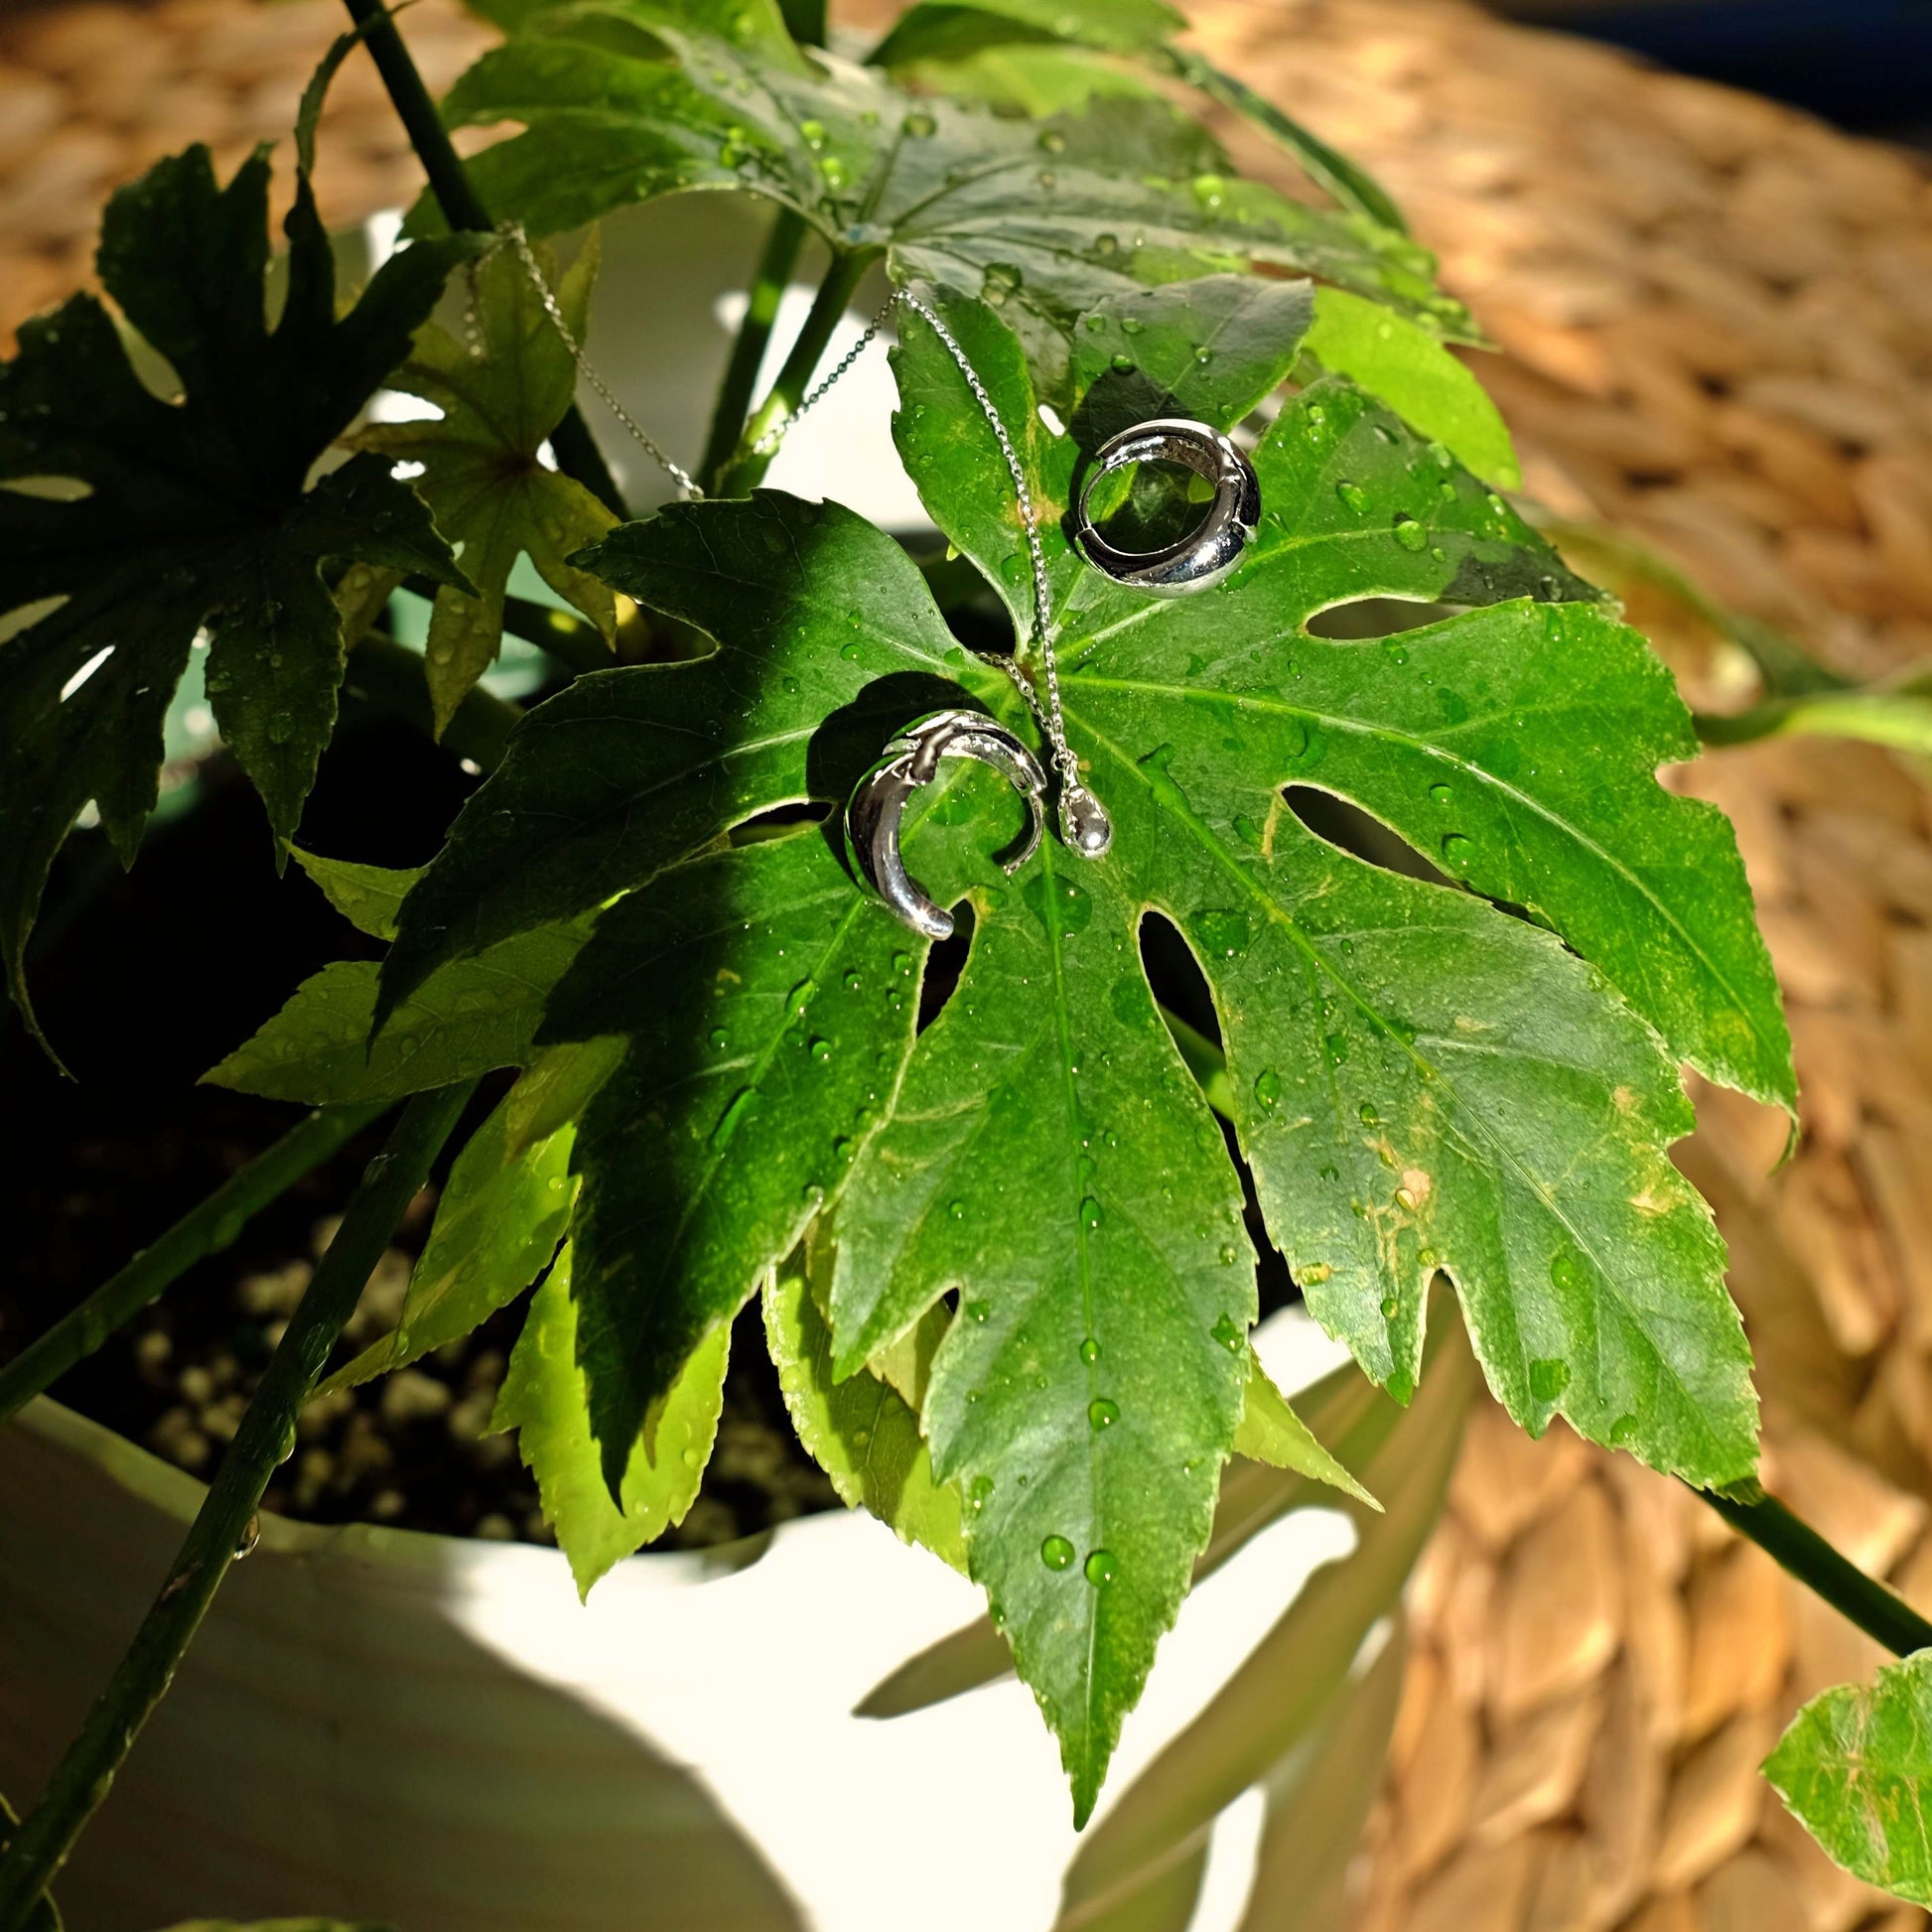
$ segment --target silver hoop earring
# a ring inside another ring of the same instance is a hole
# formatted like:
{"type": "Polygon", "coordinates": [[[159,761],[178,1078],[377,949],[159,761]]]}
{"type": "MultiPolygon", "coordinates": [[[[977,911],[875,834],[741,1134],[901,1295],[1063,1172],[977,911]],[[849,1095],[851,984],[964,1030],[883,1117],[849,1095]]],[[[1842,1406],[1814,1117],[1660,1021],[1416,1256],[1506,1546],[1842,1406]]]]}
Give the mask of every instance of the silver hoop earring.
{"type": "Polygon", "coordinates": [[[1159,595],[1180,595],[1214,586],[1231,573],[1260,524],[1260,484],[1250,462],[1229,437],[1196,420],[1175,418],[1145,421],[1107,440],[1095,454],[1075,510],[1075,538],[1092,565],[1118,582],[1159,595]],[[1088,515],[1088,500],[1104,476],[1149,460],[1179,464],[1212,483],[1215,493],[1202,522],[1188,537],[1149,553],[1122,551],[1101,536],[1088,515]]]}
{"type": "Polygon", "coordinates": [[[1043,832],[1046,779],[1040,765],[1023,742],[986,715],[962,711],[943,711],[918,719],[886,746],[881,759],[862,777],[849,798],[845,821],[847,844],[856,872],[903,924],[933,939],[947,939],[955,929],[951,915],[932,901],[918,882],[905,871],[899,848],[900,819],[909,796],[935,779],[941,759],[965,758],[983,762],[1002,772],[1028,802],[1029,828],[1018,850],[1002,864],[1011,875],[1036,852],[1043,832]]]}

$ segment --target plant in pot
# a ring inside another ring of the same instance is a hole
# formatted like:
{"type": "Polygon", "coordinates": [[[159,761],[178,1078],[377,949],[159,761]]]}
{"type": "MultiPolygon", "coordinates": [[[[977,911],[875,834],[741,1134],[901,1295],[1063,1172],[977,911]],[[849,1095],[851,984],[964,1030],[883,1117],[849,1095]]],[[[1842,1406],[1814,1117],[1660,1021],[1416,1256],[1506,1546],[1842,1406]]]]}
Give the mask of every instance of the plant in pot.
{"type": "MultiPolygon", "coordinates": [[[[155,800],[169,701],[191,667],[288,856],[383,954],[331,965],[207,1075],[232,1090],[319,1109],[0,1373],[0,1414],[12,1414],[377,1114],[400,1108],[283,1333],[133,1644],[0,1859],[0,1928],[29,1924],[241,1551],[307,1403],[409,1367],[529,1296],[497,1407],[584,1589],[681,1519],[701,1490],[733,1348],[765,1347],[799,1440],[837,1489],[984,1594],[986,1618],[892,1680],[903,1711],[1015,1670],[1047,1723],[1083,1828],[1182,1600],[1319,1491],[1348,1501],[1359,1585],[1263,1620],[1082,1851],[1046,1863],[1043,1923],[1186,1923],[1202,1894],[1214,1818],[1249,1785],[1265,1792],[1264,1882],[1330,1905],[1353,1829],[1327,1778],[1346,1763],[1364,1805],[1401,1656],[1380,1626],[1435,1505],[1472,1369],[1532,1434],[1555,1420],[1690,1484],[1901,1655],[1932,1633],[1755,1489],[1756,1398],[1710,1212],[1668,1158],[1692,1120],[1679,1065],[1791,1111],[1790,1047],[1728,826],[1655,780],[1698,742],[1666,669],[1501,493],[1520,482],[1502,424],[1450,345],[1481,340],[1372,181],[1173,40],[1165,4],[919,3],[875,42],[831,37],[810,0],[488,0],[504,36],[434,109],[387,13],[350,0],[355,21],[304,97],[286,258],[270,271],[264,156],[220,184],[204,149],[166,160],[109,204],[98,262],[119,317],[84,295],[30,325],[0,378],[4,936],[17,1010],[35,1028],[24,950],[50,866],[84,807],[129,860],[155,800]],[[688,472],[597,373],[595,222],[628,205],[702,191],[750,196],[771,211],[703,451],[688,472]],[[483,778],[419,871],[296,845],[345,681],[381,691],[483,778]],[[866,275],[884,268],[900,460],[935,533],[907,546],[844,506],[759,487],[784,435],[847,369],[827,352],[866,275]],[[323,93],[360,42],[379,66],[430,181],[398,249],[344,307],[310,182],[323,93]],[[460,1140],[394,1332],[343,1359],[343,1329],[411,1199],[460,1140]],[[1295,1411],[1250,1339],[1271,1279],[1354,1359],[1295,1411]],[[1299,160],[1326,207],[1239,179],[1187,106],[1200,93],[1251,117],[1299,160]],[[573,394],[594,391],[684,498],[636,520],[573,394]],[[483,682],[508,635],[543,646],[558,690],[520,716],[483,682]],[[775,316],[810,236],[828,266],[763,394],[775,316]],[[522,131],[461,163],[445,126],[504,121],[522,131]],[[524,558],[551,601],[510,595],[524,558]],[[1294,1864],[1318,1820],[1325,1863],[1294,1864]]],[[[1814,1710],[1780,1748],[1778,1782],[1839,1855],[1911,1892],[1913,1676],[1880,1685],[1878,1717],[1814,1710]]]]}

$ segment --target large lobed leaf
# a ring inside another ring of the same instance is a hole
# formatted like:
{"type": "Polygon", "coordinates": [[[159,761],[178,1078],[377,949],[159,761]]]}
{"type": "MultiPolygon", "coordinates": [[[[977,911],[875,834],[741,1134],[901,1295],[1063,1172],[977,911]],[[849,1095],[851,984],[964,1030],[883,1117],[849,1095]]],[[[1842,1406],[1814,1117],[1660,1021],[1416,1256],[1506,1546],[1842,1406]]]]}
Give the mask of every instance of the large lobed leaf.
{"type": "MultiPolygon", "coordinates": [[[[1756,1453],[1748,1359],[1708,1213],[1667,1158],[1690,1119],[1674,1057],[1754,1093],[1789,1100],[1789,1051],[1733,844],[1720,816],[1658,788],[1655,766],[1692,750],[1687,718],[1660,666],[1481,481],[1345,378],[1327,374],[1293,397],[1256,452],[1265,525],[1236,575],[1206,596],[1156,602],[1103,580],[1070,551],[1059,522],[1106,385],[1143,382],[1179,406],[1229,421],[1276,381],[1309,320],[1288,292],[1269,327],[1223,336],[1233,366],[1172,361],[1170,345],[1240,310],[1209,286],[1192,320],[1147,294],[1145,371],[1117,305],[1099,315],[1065,436],[1035,412],[1024,348],[993,309],[930,290],[1001,411],[1042,509],[1069,736],[1118,832],[1105,861],[1081,862],[1051,840],[1016,881],[993,863],[1019,822],[1009,793],[978,771],[906,824],[908,861],[941,902],[971,905],[972,943],[956,992],[916,1039],[909,1011],[922,946],[856,892],[815,830],[706,851],[762,811],[810,797],[836,804],[890,731],[949,690],[1033,731],[1008,679],[952,642],[903,554],[850,513],[777,495],[679,507],[613,533],[586,562],[619,589],[718,640],[701,662],[589,677],[532,716],[403,908],[383,997],[404,999],[478,950],[621,896],[549,1008],[546,1037],[627,1036],[631,1059],[586,1116],[576,1155],[599,1261],[578,1345],[608,1472],[698,1338],[716,1331],[813,1214],[837,1206],[831,1329],[837,1372],[860,1373],[957,1288],[960,1311],[932,1359],[921,1414],[935,1478],[964,1495],[968,1558],[1061,1741],[1081,1817],[1206,1538],[1221,1467],[1243,1422],[1255,1289],[1234,1170],[1146,982],[1139,937],[1151,912],[1181,929],[1209,982],[1227,1053],[1227,1099],[1268,1224],[1318,1317],[1399,1395],[1415,1386],[1430,1279],[1452,1277],[1490,1387],[1535,1432],[1554,1416],[1703,1484],[1742,1477],[1756,1453]],[[1416,878],[1375,868],[1309,829],[1295,786],[1345,798],[1417,848],[1416,878]],[[1379,642],[1310,631],[1323,611],[1388,598],[1477,608],[1379,642]]],[[[932,332],[908,321],[897,357],[900,450],[938,525],[1027,624],[1024,545],[1001,453],[932,332]]]]}
{"type": "Polygon", "coordinates": [[[164,713],[200,633],[207,633],[207,688],[223,736],[261,793],[277,838],[291,837],[334,721],[345,656],[339,617],[321,573],[324,560],[354,560],[459,586],[465,581],[422,503],[372,455],[354,459],[308,488],[310,471],[408,347],[470,237],[413,246],[383,266],[347,313],[338,316],[334,261],[303,167],[291,215],[285,298],[272,328],[267,318],[267,151],[257,153],[221,188],[204,146],[159,163],[109,202],[98,254],[99,277],[128,323],[168,362],[181,393],[171,401],[146,386],[105,308],[86,294],[22,327],[19,354],[0,368],[0,726],[9,752],[0,775],[0,940],[15,998],[27,1012],[21,958],[52,860],[77,813],[91,799],[124,861],[130,860],[157,794],[164,713]]]}
{"type": "Polygon", "coordinates": [[[1801,1710],[1762,1768],[1782,1799],[1835,1862],[1862,1878],[1917,1904],[1932,1907],[1932,1652],[1922,1652],[1879,1668],[1871,1685],[1847,1684],[1828,1689],[1801,1710]]]}
{"type": "Polygon", "coordinates": [[[1449,334],[1472,334],[1466,314],[1433,287],[1433,259],[1402,234],[1366,217],[1311,208],[1232,174],[1217,144],[1161,99],[1107,98],[1036,125],[956,101],[910,95],[883,72],[793,46],[773,6],[742,6],[727,20],[676,0],[607,0],[606,4],[515,10],[518,32],[460,78],[445,107],[453,124],[519,121],[525,132],[483,153],[470,166],[488,205],[546,234],[576,226],[622,205],[691,189],[750,191],[798,210],[837,251],[886,251],[896,281],[926,278],[979,292],[1001,308],[1026,345],[1045,396],[1065,402],[1073,323],[1112,294],[1253,264],[1307,272],[1415,314],[1449,334]]]}

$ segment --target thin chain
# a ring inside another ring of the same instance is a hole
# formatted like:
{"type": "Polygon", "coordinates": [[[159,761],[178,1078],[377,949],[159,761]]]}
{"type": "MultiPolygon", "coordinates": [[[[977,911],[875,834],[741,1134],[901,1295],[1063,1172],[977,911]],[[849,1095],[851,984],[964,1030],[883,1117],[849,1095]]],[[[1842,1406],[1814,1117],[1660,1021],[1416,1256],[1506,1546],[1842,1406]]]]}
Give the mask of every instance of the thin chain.
{"type": "Polygon", "coordinates": [[[1035,640],[1045,674],[1047,702],[1043,710],[1034,689],[1012,657],[986,657],[1006,670],[1026,699],[1049,741],[1053,763],[1067,785],[1078,783],[1078,766],[1065,736],[1051,626],[1051,597],[1035,506],[1026,475],[1007,428],[970,359],[940,317],[910,293],[901,289],[889,303],[901,302],[930,326],[962,373],[999,444],[1016,493],[1029,549],[1034,591],[1035,640]]]}
{"type": "MultiPolygon", "coordinates": [[[[1012,483],[1027,539],[1034,591],[1034,640],[1045,673],[1045,706],[1014,658],[990,653],[975,653],[1008,673],[1050,744],[1052,762],[1067,787],[1078,785],[1078,766],[1065,734],[1051,620],[1051,595],[1035,507],[1026,474],[1005,423],[971,361],[945,323],[931,308],[903,289],[889,295],[850,350],[798,405],[752,446],[756,455],[768,456],[797,422],[821,401],[870,347],[896,306],[904,305],[930,326],[962,374],[999,445],[1012,483]]],[[[700,500],[705,493],[694,477],[668,456],[631,416],[589,361],[547,282],[521,224],[503,223],[498,234],[514,248],[552,325],[585,381],[601,397],[626,431],[673,480],[687,498],[700,500]]],[[[481,350],[472,284],[473,302],[465,323],[473,354],[481,350]]]]}
{"type": "MultiPolygon", "coordinates": [[[[514,249],[552,325],[583,379],[597,393],[624,429],[677,485],[686,498],[697,500],[705,494],[695,478],[666,453],[634,419],[589,361],[539,266],[522,225],[506,222],[498,232],[514,249]]],[[[476,345],[474,315],[471,321],[473,350],[476,345]]]]}
{"type": "Polygon", "coordinates": [[[871,320],[858,341],[830,373],[790,412],[753,444],[753,454],[760,456],[770,455],[794,425],[809,411],[839,382],[875,340],[886,319],[901,297],[897,291],[890,295],[871,320]]]}

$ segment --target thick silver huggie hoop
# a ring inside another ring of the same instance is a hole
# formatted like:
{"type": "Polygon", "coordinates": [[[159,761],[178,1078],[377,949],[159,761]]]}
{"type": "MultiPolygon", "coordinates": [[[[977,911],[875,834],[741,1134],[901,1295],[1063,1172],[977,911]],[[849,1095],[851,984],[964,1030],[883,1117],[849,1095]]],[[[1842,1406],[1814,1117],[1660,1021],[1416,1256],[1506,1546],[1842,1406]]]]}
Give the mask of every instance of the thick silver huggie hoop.
{"type": "Polygon", "coordinates": [[[845,821],[848,848],[858,874],[904,925],[933,939],[948,938],[955,927],[950,913],[935,904],[905,870],[899,850],[900,818],[910,794],[934,780],[941,759],[973,759],[1000,770],[1028,802],[1029,830],[1019,849],[1002,864],[1010,875],[1036,852],[1043,832],[1046,775],[1024,743],[986,715],[964,711],[943,711],[920,718],[888,744],[880,760],[859,781],[848,804],[845,821]]]}
{"type": "Polygon", "coordinates": [[[1196,420],[1175,418],[1147,420],[1107,440],[1095,454],[1075,510],[1075,539],[1097,569],[1119,582],[1159,595],[1179,595],[1212,587],[1233,570],[1259,525],[1261,507],[1258,478],[1244,453],[1227,436],[1196,420]],[[1200,526],[1185,539],[1152,552],[1127,552],[1113,546],[1096,530],[1087,513],[1088,499],[1103,477],[1134,464],[1163,460],[1180,464],[1214,484],[1214,497],[1200,526]]]}

